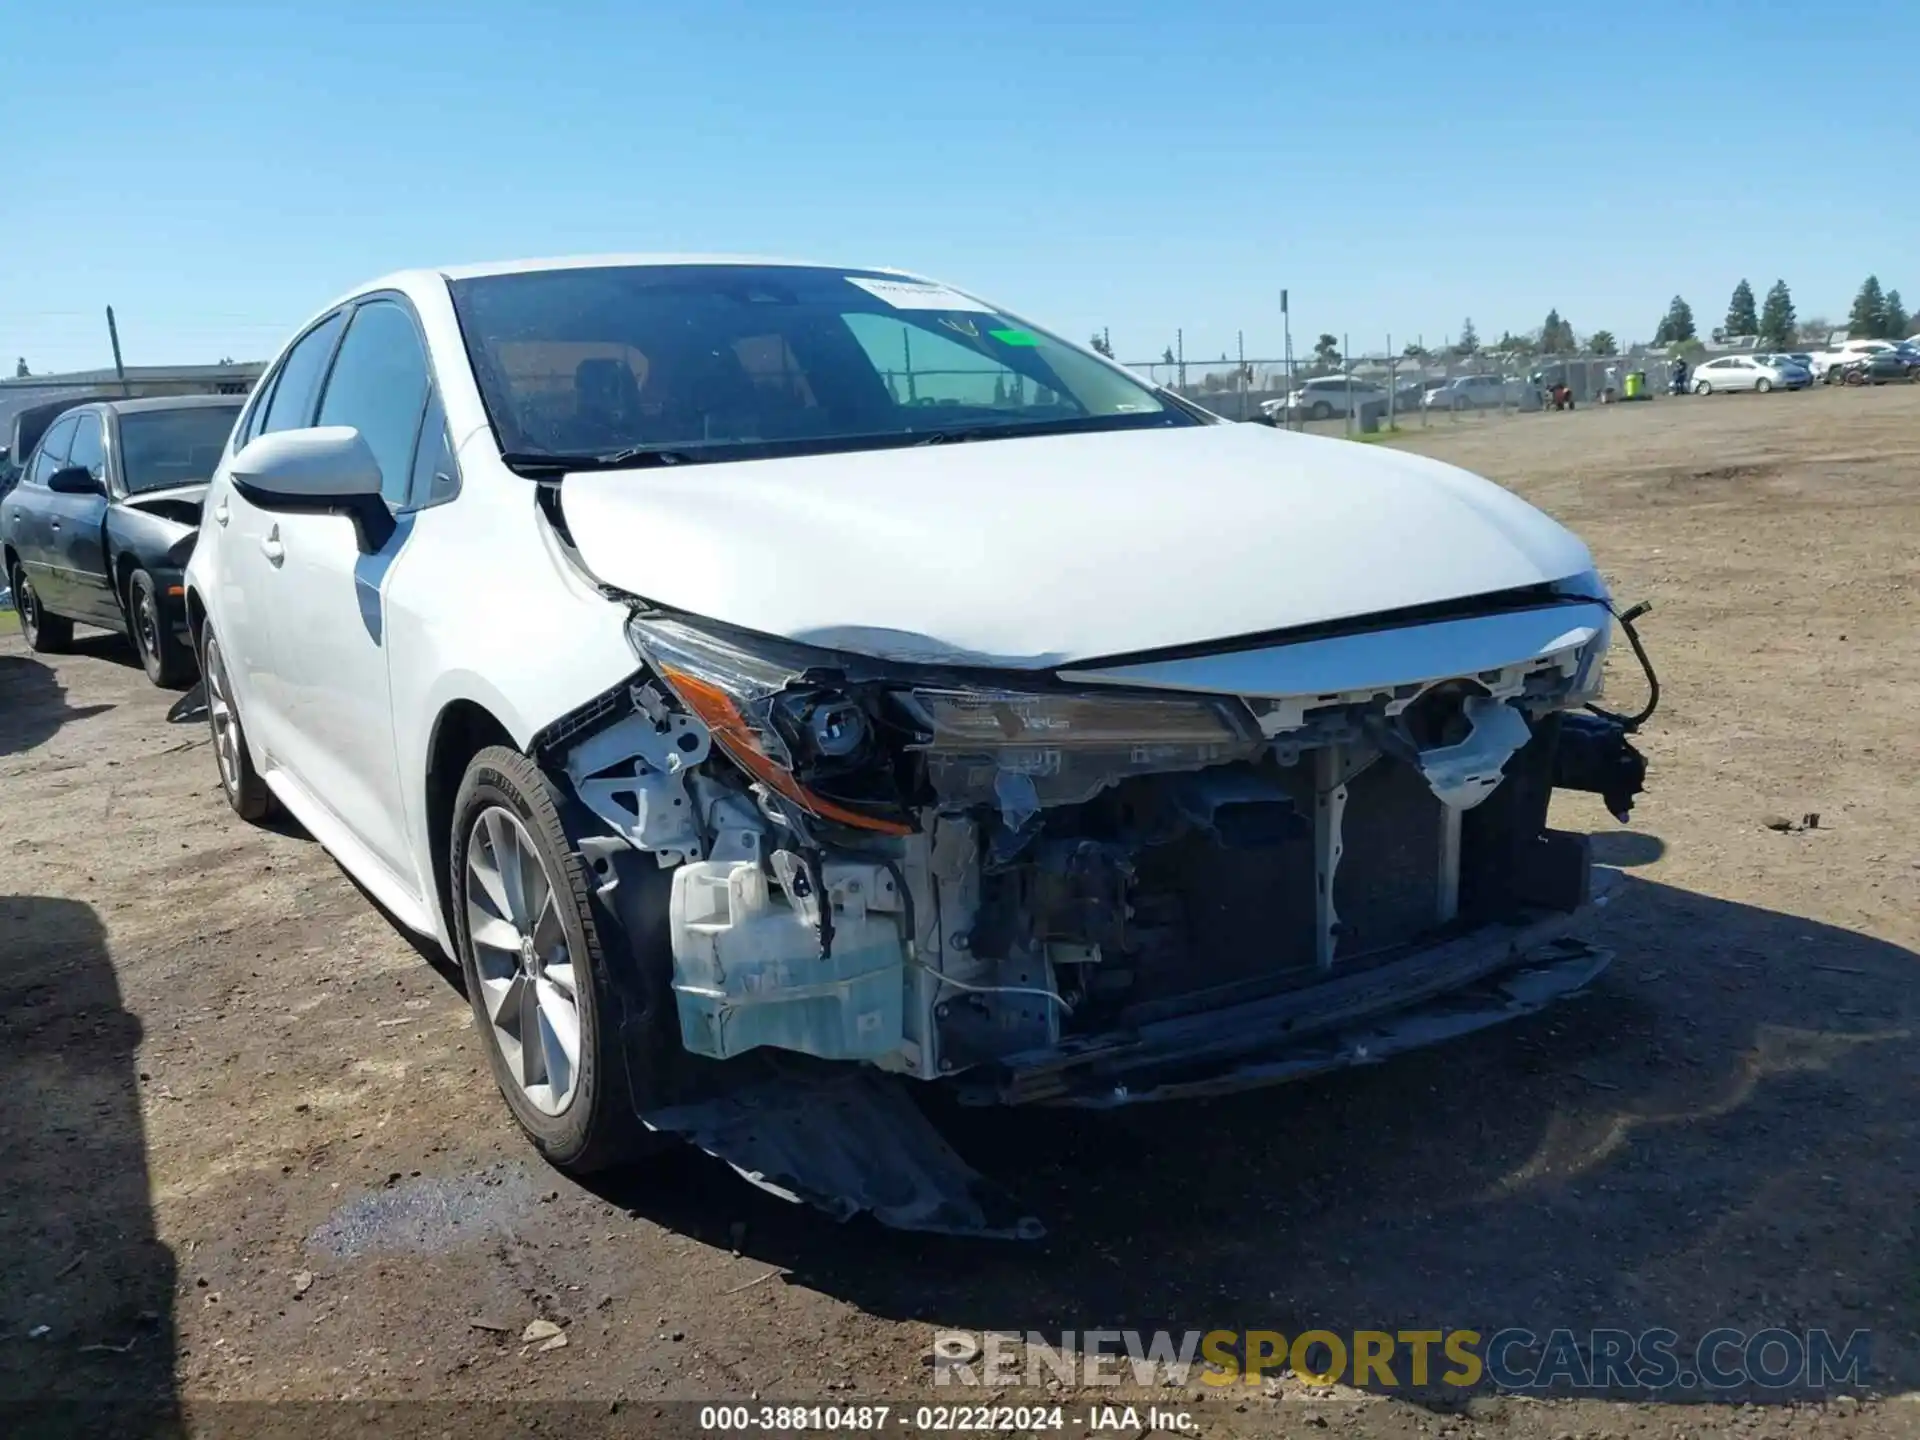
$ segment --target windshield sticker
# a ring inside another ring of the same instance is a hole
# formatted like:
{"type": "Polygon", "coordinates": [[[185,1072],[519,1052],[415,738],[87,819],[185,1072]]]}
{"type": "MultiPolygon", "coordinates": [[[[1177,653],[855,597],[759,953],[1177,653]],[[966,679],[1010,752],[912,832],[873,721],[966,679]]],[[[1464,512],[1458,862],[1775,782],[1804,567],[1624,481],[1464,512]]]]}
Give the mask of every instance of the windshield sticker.
{"type": "Polygon", "coordinates": [[[1004,345],[1022,347],[1038,347],[1039,337],[1030,330],[1007,328],[990,330],[989,335],[1004,345]]]}
{"type": "Polygon", "coordinates": [[[897,309],[954,311],[992,314],[989,307],[944,286],[910,281],[865,278],[848,276],[847,281],[897,309]]]}
{"type": "Polygon", "coordinates": [[[978,339],[980,333],[976,323],[970,319],[944,316],[937,321],[941,326],[970,339],[978,339]]]}

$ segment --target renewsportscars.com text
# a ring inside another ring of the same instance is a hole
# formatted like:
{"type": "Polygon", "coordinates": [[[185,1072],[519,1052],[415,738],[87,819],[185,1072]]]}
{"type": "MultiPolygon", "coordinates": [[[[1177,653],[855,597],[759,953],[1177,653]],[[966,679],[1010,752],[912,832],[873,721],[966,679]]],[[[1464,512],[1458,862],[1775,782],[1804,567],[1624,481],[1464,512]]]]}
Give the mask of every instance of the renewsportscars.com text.
{"type": "Polygon", "coordinates": [[[1504,1390],[1644,1391],[1762,1389],[1825,1390],[1865,1383],[1869,1373],[1871,1335],[1859,1329],[1840,1337],[1825,1329],[1714,1329],[1687,1343],[1673,1329],[1557,1328],[1543,1333],[1513,1326],[1491,1331],[1469,1329],[1305,1330],[1291,1335],[1269,1330],[1188,1332],[1104,1330],[1042,1334],[944,1332],[934,1340],[934,1384],[983,1387],[1057,1382],[1079,1385],[1257,1385],[1284,1372],[1309,1385],[1342,1384],[1366,1390],[1497,1387],[1504,1390]]]}

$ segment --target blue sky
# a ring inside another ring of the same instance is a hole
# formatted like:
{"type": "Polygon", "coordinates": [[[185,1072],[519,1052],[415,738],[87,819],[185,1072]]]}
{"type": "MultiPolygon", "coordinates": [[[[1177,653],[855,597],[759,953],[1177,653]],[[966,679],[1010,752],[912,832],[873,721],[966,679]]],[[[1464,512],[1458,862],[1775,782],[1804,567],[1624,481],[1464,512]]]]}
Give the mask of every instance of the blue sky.
{"type": "Polygon", "coordinates": [[[1715,325],[1737,279],[1789,281],[1800,313],[1839,318],[1869,271],[1920,306],[1920,4],[1913,0],[1682,0],[1562,5],[1436,0],[1182,5],[1160,0],[963,3],[565,3],[221,5],[70,0],[15,8],[6,43],[8,225],[0,245],[0,354],[45,371],[107,362],[103,306],[115,304],[129,364],[262,357],[337,291],[401,266],[582,251],[718,249],[917,269],[972,289],[1077,338],[1106,325],[1123,359],[1154,355],[1184,327],[1188,358],[1216,357],[1244,329],[1250,355],[1278,353],[1278,289],[1291,289],[1296,349],[1322,329],[1351,334],[1355,350],[1454,333],[1469,314],[1484,337],[1535,326],[1556,305],[1576,327],[1644,339],[1676,290],[1715,325]]]}

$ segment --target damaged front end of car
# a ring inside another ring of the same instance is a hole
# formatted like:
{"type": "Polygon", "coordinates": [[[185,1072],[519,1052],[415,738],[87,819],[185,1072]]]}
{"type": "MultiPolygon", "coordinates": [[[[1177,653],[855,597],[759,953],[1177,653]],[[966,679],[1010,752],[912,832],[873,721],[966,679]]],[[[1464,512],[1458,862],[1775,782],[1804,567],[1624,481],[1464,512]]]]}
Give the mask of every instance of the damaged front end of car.
{"type": "Polygon", "coordinates": [[[1313,632],[1039,673],[904,663],[747,634],[633,600],[628,634],[643,667],[630,684],[549,730],[541,745],[607,835],[584,845],[603,877],[646,856],[665,888],[671,998],[684,1051],[746,1078],[724,1094],[644,1116],[656,1128],[680,1131],[776,1191],[917,1228],[1030,1234],[1030,1222],[1006,1219],[937,1136],[918,1148],[902,1140],[896,1076],[943,1084],[965,1103],[1095,1106],[1222,1092],[1365,1062],[1533,1011],[1588,984],[1610,957],[1562,933],[1594,893],[1587,838],[1547,828],[1553,789],[1594,790],[1623,821],[1645,774],[1628,734],[1642,721],[1597,709],[1612,608],[1597,575],[1313,632]]]}

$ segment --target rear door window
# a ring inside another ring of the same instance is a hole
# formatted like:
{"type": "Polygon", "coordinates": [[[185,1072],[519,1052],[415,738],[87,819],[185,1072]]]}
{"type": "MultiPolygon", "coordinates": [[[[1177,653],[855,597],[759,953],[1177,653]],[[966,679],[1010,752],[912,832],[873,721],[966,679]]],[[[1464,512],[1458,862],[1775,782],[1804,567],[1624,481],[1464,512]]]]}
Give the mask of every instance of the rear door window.
{"type": "Polygon", "coordinates": [[[78,423],[78,416],[68,416],[60,419],[49,429],[42,441],[28,476],[28,484],[44,485],[48,477],[64,464],[78,423]]]}
{"type": "Polygon", "coordinates": [[[294,347],[283,362],[271,396],[267,399],[265,416],[259,434],[307,427],[312,424],[313,406],[345,318],[343,314],[337,313],[328,317],[306,334],[294,347]]]}

